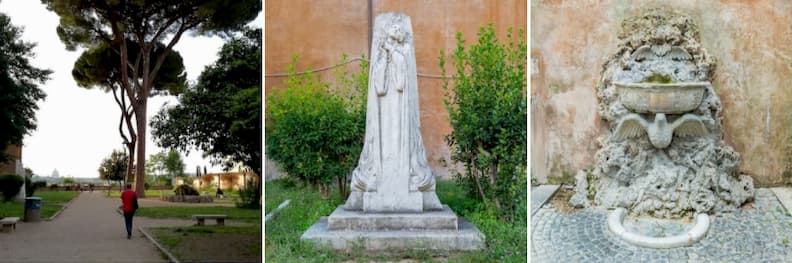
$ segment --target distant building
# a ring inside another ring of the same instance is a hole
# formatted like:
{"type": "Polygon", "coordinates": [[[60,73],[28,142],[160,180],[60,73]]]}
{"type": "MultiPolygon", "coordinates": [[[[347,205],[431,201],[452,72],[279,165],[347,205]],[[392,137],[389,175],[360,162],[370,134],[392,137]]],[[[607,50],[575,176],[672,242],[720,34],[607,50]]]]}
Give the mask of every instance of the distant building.
{"type": "Polygon", "coordinates": [[[6,150],[6,153],[11,156],[10,162],[0,163],[0,174],[16,173],[17,167],[17,160],[22,161],[22,147],[19,145],[9,145],[6,150]]]}
{"type": "Polygon", "coordinates": [[[184,177],[178,177],[173,179],[174,186],[183,184],[187,184],[197,189],[216,189],[219,185],[221,189],[226,190],[232,189],[237,190],[246,185],[254,185],[258,178],[254,173],[250,172],[246,173],[242,172],[227,172],[223,173],[210,173],[197,177],[192,176],[184,177]]]}

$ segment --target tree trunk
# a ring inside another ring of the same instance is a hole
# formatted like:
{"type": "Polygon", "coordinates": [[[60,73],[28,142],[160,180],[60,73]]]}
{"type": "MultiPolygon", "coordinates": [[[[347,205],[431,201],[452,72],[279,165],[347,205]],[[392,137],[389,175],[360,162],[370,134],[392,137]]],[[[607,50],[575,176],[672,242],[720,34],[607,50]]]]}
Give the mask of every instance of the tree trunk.
{"type": "MultiPolygon", "coordinates": [[[[492,190],[490,192],[497,193],[497,182],[496,178],[497,174],[497,163],[496,163],[491,166],[489,170],[491,186],[492,190]]],[[[500,203],[499,196],[496,194],[493,194],[493,198],[497,211],[502,211],[500,203]]]]}
{"type": "MultiPolygon", "coordinates": [[[[139,97],[138,105],[136,110],[137,128],[138,133],[137,144],[137,163],[135,167],[135,191],[139,198],[145,198],[145,168],[146,140],[147,130],[146,123],[147,99],[147,94],[143,92],[145,96],[139,97]]],[[[143,87],[144,91],[148,87],[143,87]]]]}

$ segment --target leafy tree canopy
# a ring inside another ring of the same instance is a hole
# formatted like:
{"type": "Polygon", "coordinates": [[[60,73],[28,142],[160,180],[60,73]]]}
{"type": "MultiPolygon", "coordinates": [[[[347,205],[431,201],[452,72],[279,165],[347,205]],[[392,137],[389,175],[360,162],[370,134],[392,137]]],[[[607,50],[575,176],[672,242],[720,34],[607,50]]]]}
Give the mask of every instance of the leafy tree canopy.
{"type": "Polygon", "coordinates": [[[247,29],[242,36],[235,37],[224,45],[215,64],[206,68],[202,73],[196,86],[190,88],[179,98],[179,105],[163,108],[152,120],[152,134],[160,147],[177,148],[186,151],[193,147],[199,148],[212,157],[217,162],[222,162],[228,167],[232,167],[234,162],[241,162],[254,170],[256,174],[261,175],[261,134],[262,130],[261,113],[261,29],[247,29]]]}
{"type": "Polygon", "coordinates": [[[100,179],[114,181],[120,181],[125,179],[127,168],[127,159],[128,157],[126,153],[122,151],[113,150],[110,156],[109,156],[103,160],[98,170],[100,177],[100,179]]]}
{"type": "Polygon", "coordinates": [[[178,176],[183,176],[184,174],[185,165],[178,151],[170,150],[167,154],[164,160],[164,165],[167,172],[167,176],[172,178],[178,176]]]}
{"type": "MultiPolygon", "coordinates": [[[[119,51],[106,42],[102,42],[88,50],[84,51],[75,63],[71,74],[79,86],[90,89],[96,87],[101,88],[104,92],[108,92],[112,89],[120,87],[121,73],[120,58],[119,51]]],[[[186,87],[186,73],[181,55],[176,51],[172,51],[167,54],[158,74],[158,76],[154,81],[151,95],[169,94],[176,95],[182,92],[186,87]]],[[[141,55],[140,46],[132,41],[127,40],[128,53],[130,57],[136,58],[141,55]]],[[[158,42],[152,53],[155,57],[165,52],[165,45],[158,42]]],[[[128,70],[142,71],[142,65],[138,64],[138,68],[128,70]]]]}
{"type": "Polygon", "coordinates": [[[11,160],[5,151],[10,144],[22,144],[23,137],[36,129],[35,112],[38,108],[37,101],[45,99],[45,93],[36,85],[45,83],[52,71],[33,67],[28,60],[35,56],[32,52],[34,44],[20,40],[23,30],[11,24],[9,17],[4,14],[0,13],[0,163],[11,160]]]}

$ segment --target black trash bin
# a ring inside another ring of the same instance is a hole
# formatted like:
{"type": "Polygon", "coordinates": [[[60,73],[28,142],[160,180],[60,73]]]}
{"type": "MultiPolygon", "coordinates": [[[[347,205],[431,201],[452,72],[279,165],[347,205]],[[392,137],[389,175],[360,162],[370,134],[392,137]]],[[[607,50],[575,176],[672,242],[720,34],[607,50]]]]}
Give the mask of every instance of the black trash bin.
{"type": "Polygon", "coordinates": [[[42,199],[41,197],[25,197],[25,203],[24,222],[36,222],[40,221],[40,214],[42,199]]]}

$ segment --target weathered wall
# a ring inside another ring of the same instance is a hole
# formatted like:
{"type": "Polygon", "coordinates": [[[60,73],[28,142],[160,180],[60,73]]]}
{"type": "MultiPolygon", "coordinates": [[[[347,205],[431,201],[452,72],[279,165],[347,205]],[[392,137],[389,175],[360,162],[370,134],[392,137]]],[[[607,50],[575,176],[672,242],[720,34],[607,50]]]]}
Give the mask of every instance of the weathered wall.
{"type": "Polygon", "coordinates": [[[788,86],[792,81],[792,29],[792,1],[755,0],[751,1],[693,1],[681,0],[659,1],[650,0],[636,1],[603,0],[599,1],[532,1],[531,26],[531,55],[532,115],[532,148],[531,173],[540,182],[592,167],[595,153],[599,148],[597,140],[605,131],[596,110],[595,89],[605,57],[615,52],[617,34],[622,20],[649,7],[668,7],[687,13],[695,19],[701,31],[701,42],[717,63],[713,85],[723,104],[723,131],[725,141],[741,154],[742,160],[741,172],[751,175],[759,186],[784,183],[783,172],[790,169],[792,126],[792,90],[788,86]]]}
{"type": "Polygon", "coordinates": [[[22,154],[22,148],[16,145],[9,145],[6,150],[6,154],[9,154],[12,158],[12,160],[8,162],[4,163],[0,163],[0,174],[12,173],[16,173],[16,160],[21,160],[22,154]]]}
{"type": "MultiPolygon", "coordinates": [[[[269,75],[285,72],[293,54],[299,54],[300,60],[297,71],[320,68],[338,63],[343,52],[354,57],[368,52],[368,12],[367,1],[299,1],[267,1],[265,13],[265,92],[283,86],[282,81],[286,78],[269,75]]],[[[505,36],[507,27],[527,29],[527,2],[519,0],[437,1],[384,1],[372,0],[372,18],[383,12],[403,12],[410,16],[414,34],[417,69],[419,74],[440,75],[438,56],[441,49],[451,54],[456,46],[455,32],[461,32],[468,43],[474,43],[479,27],[492,22],[498,30],[498,36],[505,36]]],[[[443,100],[442,79],[418,77],[422,133],[427,152],[427,159],[436,175],[444,176],[449,173],[442,163],[450,162],[449,150],[443,139],[451,130],[443,100]]],[[[332,77],[329,70],[321,74],[328,80],[332,77]]],[[[272,174],[271,167],[267,165],[265,174],[272,174]]],[[[358,68],[356,63],[349,68],[358,68]]]]}

